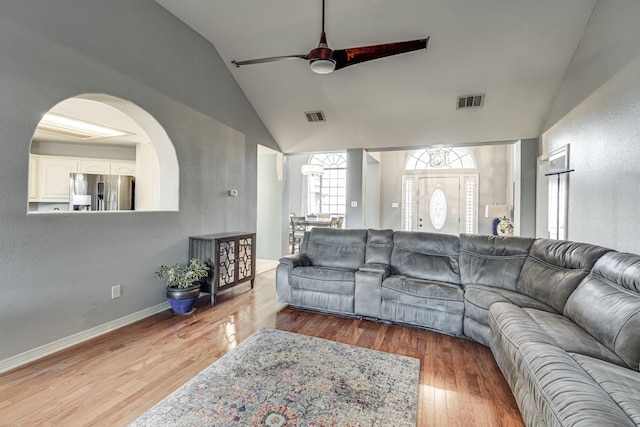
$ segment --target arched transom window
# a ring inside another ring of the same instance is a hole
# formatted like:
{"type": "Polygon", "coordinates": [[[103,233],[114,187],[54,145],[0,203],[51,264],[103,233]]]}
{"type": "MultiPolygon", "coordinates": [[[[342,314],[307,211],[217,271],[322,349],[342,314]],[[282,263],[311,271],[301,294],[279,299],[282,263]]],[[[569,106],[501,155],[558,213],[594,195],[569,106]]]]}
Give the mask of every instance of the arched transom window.
{"type": "Polygon", "coordinates": [[[436,169],[440,170],[453,169],[475,169],[475,162],[473,157],[469,151],[463,147],[454,147],[452,148],[428,148],[416,150],[408,156],[406,163],[406,170],[415,170],[436,169]]]}
{"type": "Polygon", "coordinates": [[[315,154],[310,157],[308,164],[322,166],[324,171],[320,174],[313,174],[307,175],[308,189],[308,203],[307,214],[329,214],[344,215],[346,203],[346,153],[331,153],[315,154]]]}

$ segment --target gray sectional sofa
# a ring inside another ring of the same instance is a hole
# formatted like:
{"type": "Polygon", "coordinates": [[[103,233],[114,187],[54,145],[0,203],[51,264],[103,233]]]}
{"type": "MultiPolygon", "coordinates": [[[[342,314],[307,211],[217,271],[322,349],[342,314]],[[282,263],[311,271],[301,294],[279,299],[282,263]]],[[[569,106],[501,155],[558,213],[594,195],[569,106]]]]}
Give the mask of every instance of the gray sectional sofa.
{"type": "Polygon", "coordinates": [[[283,257],[277,269],[276,286],[278,300],[296,307],[416,326],[471,339],[489,346],[513,392],[527,426],[640,426],[640,256],[622,253],[590,244],[544,239],[487,236],[463,234],[459,236],[416,232],[394,232],[390,230],[348,230],[315,228],[304,236],[300,253],[283,257]]]}

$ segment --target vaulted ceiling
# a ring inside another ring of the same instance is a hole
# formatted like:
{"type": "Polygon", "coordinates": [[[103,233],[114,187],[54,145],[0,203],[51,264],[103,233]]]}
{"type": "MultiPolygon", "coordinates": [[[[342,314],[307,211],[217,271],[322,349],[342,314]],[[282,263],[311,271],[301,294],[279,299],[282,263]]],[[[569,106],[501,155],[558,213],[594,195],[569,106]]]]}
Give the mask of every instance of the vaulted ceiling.
{"type": "Polygon", "coordinates": [[[322,10],[322,0],[155,0],[211,42],[284,153],[323,151],[350,148],[380,149],[432,145],[477,144],[537,137],[591,16],[597,0],[326,0],[326,30],[329,47],[339,49],[430,37],[428,49],[362,63],[323,75],[314,74],[303,59],[234,67],[230,61],[293,54],[305,54],[317,46],[320,37],[322,10]],[[457,95],[486,94],[483,108],[456,110],[457,95]],[[304,112],[324,111],[327,122],[309,123],[304,112]]]}

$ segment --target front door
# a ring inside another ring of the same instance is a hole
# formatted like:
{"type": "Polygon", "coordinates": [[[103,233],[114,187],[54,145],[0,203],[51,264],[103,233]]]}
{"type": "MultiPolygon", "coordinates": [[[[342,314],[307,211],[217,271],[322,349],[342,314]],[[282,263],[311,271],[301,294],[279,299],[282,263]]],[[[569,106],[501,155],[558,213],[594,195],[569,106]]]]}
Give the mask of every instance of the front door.
{"type": "Polygon", "coordinates": [[[435,176],[431,177],[419,177],[418,231],[433,232],[458,235],[460,232],[460,184],[461,178],[458,176],[435,176]]]}

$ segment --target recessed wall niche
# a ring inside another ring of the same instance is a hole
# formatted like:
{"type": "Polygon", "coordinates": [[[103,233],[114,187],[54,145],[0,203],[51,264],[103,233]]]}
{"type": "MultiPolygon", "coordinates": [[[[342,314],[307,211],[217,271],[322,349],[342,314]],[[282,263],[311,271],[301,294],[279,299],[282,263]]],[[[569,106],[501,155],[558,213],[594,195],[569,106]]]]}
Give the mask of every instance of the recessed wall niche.
{"type": "Polygon", "coordinates": [[[157,120],[146,111],[130,101],[103,94],[84,94],[61,101],[51,108],[40,121],[33,134],[29,156],[29,178],[28,213],[32,214],[103,210],[107,212],[119,209],[141,211],[177,211],[179,207],[179,167],[174,146],[164,129],[157,120]]]}

